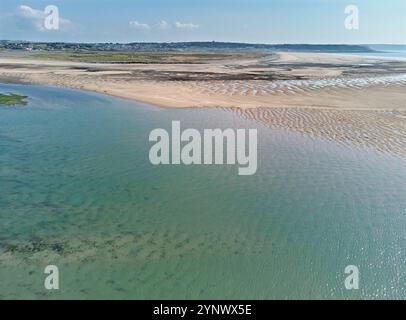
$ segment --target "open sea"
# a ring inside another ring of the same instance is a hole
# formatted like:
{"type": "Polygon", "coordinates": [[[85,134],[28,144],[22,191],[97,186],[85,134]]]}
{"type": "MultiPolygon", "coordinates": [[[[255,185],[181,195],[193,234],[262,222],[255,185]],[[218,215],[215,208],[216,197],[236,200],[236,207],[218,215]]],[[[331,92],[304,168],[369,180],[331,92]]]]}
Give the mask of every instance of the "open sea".
{"type": "Polygon", "coordinates": [[[377,52],[349,52],[337,53],[340,55],[349,55],[365,57],[370,58],[382,58],[392,60],[402,60],[402,61],[406,60],[406,49],[402,50],[381,50],[378,48],[376,48],[377,52]]]}
{"type": "Polygon", "coordinates": [[[225,109],[165,109],[80,91],[38,86],[0,85],[0,93],[10,92],[27,95],[29,103],[26,107],[0,106],[0,299],[255,299],[357,299],[406,299],[406,160],[397,156],[266,126],[225,109]],[[152,166],[149,161],[149,132],[156,128],[170,129],[172,120],[180,120],[182,128],[258,128],[258,170],[255,176],[238,176],[238,166],[152,166]],[[44,267],[55,264],[59,269],[59,291],[49,291],[44,288],[44,267]],[[344,283],[347,276],[344,271],[347,265],[356,265],[360,271],[359,290],[347,290],[344,283]]]}

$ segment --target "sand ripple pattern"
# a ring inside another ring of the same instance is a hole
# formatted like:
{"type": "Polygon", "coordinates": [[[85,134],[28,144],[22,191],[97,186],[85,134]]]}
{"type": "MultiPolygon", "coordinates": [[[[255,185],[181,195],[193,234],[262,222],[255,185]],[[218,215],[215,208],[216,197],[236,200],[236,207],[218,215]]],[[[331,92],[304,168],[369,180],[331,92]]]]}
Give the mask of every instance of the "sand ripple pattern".
{"type": "Polygon", "coordinates": [[[209,94],[219,94],[233,96],[237,95],[246,96],[269,95],[275,95],[279,94],[288,95],[313,91],[323,89],[359,89],[378,86],[381,87],[387,87],[397,85],[406,85],[406,74],[393,75],[374,77],[346,78],[348,77],[298,80],[255,81],[236,81],[200,82],[195,82],[191,85],[197,88],[204,93],[209,94]]]}
{"type": "Polygon", "coordinates": [[[406,111],[397,110],[399,111],[343,110],[320,109],[298,108],[262,108],[240,109],[236,108],[233,110],[239,113],[243,117],[256,120],[268,126],[288,129],[315,137],[326,138],[344,144],[355,144],[358,146],[371,148],[383,152],[387,152],[401,156],[406,158],[406,111]]]}

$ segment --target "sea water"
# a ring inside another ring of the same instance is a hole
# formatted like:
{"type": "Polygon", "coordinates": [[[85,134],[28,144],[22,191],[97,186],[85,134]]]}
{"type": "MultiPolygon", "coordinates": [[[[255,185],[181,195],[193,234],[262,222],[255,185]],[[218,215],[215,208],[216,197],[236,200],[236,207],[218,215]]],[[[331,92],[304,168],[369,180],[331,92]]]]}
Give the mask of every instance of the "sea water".
{"type": "Polygon", "coordinates": [[[27,95],[29,103],[26,107],[0,106],[0,298],[78,299],[285,299],[294,298],[303,299],[406,298],[406,159],[351,145],[345,145],[280,129],[267,127],[253,120],[243,118],[233,111],[218,109],[164,109],[79,91],[35,86],[0,85],[0,91],[27,95]],[[254,176],[239,176],[234,166],[189,166],[181,165],[153,166],[149,161],[149,133],[156,128],[169,129],[173,120],[181,121],[183,128],[258,128],[258,170],[254,176]],[[44,285],[46,265],[56,265],[59,270],[59,290],[46,290],[44,285]],[[347,290],[345,268],[354,264],[360,271],[359,290],[347,290]]]}

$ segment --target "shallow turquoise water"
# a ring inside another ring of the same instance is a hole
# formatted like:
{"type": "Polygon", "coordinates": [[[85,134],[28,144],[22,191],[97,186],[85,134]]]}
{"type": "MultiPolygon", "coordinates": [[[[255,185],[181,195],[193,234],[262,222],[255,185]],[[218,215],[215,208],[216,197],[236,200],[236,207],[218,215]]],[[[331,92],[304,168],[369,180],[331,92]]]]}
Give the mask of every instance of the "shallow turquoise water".
{"type": "Polygon", "coordinates": [[[387,154],[313,138],[284,130],[268,128],[227,110],[167,110],[77,91],[31,86],[0,85],[0,92],[24,93],[30,97],[28,108],[0,106],[0,298],[40,298],[210,299],[239,298],[246,299],[331,298],[406,298],[406,160],[387,154]],[[183,128],[258,128],[259,150],[258,173],[254,176],[238,176],[237,166],[152,166],[149,162],[149,132],[156,128],[170,128],[171,120],[180,120],[183,128]],[[60,273],[60,290],[51,292],[44,289],[44,267],[49,264],[58,265],[60,273]],[[344,286],[346,265],[357,265],[361,273],[359,291],[347,291],[344,286]]]}

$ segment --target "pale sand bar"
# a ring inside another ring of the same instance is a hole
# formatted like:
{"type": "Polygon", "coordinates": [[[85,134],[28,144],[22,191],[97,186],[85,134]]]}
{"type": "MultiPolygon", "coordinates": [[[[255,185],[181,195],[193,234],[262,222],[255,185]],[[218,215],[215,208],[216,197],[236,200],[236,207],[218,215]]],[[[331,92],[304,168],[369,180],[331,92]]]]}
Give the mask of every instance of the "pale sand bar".
{"type": "Polygon", "coordinates": [[[79,89],[97,92],[165,107],[220,107],[238,109],[242,114],[274,126],[286,127],[299,132],[346,142],[352,142],[383,151],[388,151],[401,155],[406,155],[406,62],[325,54],[293,53],[285,53],[254,58],[223,60],[192,64],[115,64],[85,63],[66,61],[39,60],[24,56],[16,57],[3,55],[0,59],[0,82],[9,82],[47,85],[79,89]]]}

